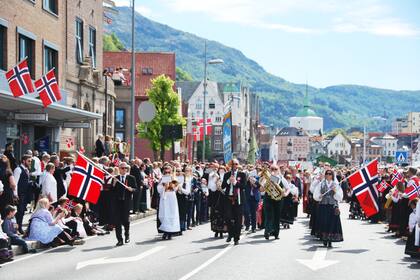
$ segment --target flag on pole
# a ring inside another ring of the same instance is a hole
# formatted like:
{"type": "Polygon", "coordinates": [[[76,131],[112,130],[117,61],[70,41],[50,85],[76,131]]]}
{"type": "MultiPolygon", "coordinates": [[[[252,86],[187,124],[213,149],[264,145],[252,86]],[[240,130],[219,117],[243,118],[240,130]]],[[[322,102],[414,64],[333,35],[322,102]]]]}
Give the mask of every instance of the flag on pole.
{"type": "Polygon", "coordinates": [[[5,75],[9,85],[9,87],[14,97],[19,97],[26,94],[33,93],[34,91],[30,74],[26,59],[25,59],[6,73],[5,75]]]}
{"type": "Polygon", "coordinates": [[[380,184],[377,185],[377,188],[380,193],[382,193],[390,187],[390,185],[384,180],[382,180],[380,184]]]}
{"type": "Polygon", "coordinates": [[[405,194],[406,194],[410,201],[418,197],[420,197],[420,181],[417,177],[416,179],[411,179],[406,189],[405,190],[405,194]]]}
{"type": "Polygon", "coordinates": [[[96,204],[99,198],[101,190],[103,185],[105,173],[104,171],[95,166],[84,157],[85,156],[79,154],[73,172],[71,180],[69,185],[68,192],[69,195],[76,197],[91,203],[96,204]]]}
{"type": "Polygon", "coordinates": [[[64,207],[64,208],[70,212],[77,204],[77,203],[71,200],[67,199],[67,201],[64,207]]]}
{"type": "Polygon", "coordinates": [[[54,73],[54,69],[51,69],[47,74],[43,76],[35,82],[35,85],[38,92],[41,100],[42,100],[44,107],[46,107],[53,103],[58,101],[61,100],[61,96],[57,81],[54,73]]]}
{"type": "Polygon", "coordinates": [[[402,174],[395,169],[394,169],[392,174],[391,177],[391,185],[395,187],[398,183],[399,182],[404,182],[404,178],[402,174]]]}
{"type": "Polygon", "coordinates": [[[375,188],[378,183],[378,161],[379,160],[375,159],[362,168],[351,175],[348,178],[349,183],[358,199],[363,210],[367,217],[374,215],[379,212],[378,199],[378,190],[375,188]]]}

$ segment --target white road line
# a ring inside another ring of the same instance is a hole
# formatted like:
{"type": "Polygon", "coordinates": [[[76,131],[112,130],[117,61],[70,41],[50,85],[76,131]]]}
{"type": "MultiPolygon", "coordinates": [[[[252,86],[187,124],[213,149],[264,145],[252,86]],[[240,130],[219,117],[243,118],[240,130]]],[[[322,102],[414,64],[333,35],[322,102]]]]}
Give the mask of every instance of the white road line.
{"type": "MultiPolygon", "coordinates": [[[[235,246],[231,244],[225,248],[214,256],[196,268],[192,271],[183,276],[184,277],[179,278],[179,280],[185,280],[189,279],[203,269],[211,264],[222,256],[227,252],[235,246]]],[[[246,235],[245,233],[244,238],[241,239],[242,242],[246,240],[247,238],[247,233],[246,235]]]]}
{"type": "MultiPolygon", "coordinates": [[[[27,255],[27,256],[16,259],[14,261],[1,264],[2,267],[12,264],[38,256],[49,252],[58,249],[62,247],[60,246],[61,247],[50,248],[42,251],[38,253],[32,254],[27,255]]],[[[154,216],[151,217],[146,219],[142,219],[139,221],[131,224],[131,226],[135,226],[141,224],[151,221],[155,220],[157,218],[154,216]]],[[[84,239],[82,239],[86,241],[98,237],[96,234],[95,236],[91,236],[84,239]]]]}

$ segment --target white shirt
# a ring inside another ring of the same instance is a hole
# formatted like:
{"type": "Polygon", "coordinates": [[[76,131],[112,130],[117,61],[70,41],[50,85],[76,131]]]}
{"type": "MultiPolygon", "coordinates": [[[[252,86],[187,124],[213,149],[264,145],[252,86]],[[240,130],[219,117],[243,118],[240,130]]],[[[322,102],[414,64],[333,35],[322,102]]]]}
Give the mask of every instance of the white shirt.
{"type": "Polygon", "coordinates": [[[48,197],[48,195],[49,193],[52,199],[51,203],[53,203],[57,201],[57,182],[53,175],[51,173],[47,172],[45,175],[43,180],[41,193],[44,197],[48,197]]]}
{"type": "Polygon", "coordinates": [[[35,168],[34,172],[31,173],[32,176],[40,176],[42,174],[41,163],[40,159],[38,157],[34,156],[35,157],[32,157],[33,162],[34,160],[34,170],[35,168]]]}
{"type": "Polygon", "coordinates": [[[218,178],[218,176],[216,172],[212,171],[213,172],[209,173],[208,182],[208,186],[209,190],[212,190],[210,191],[215,192],[217,189],[217,187],[216,183],[218,178]]]}
{"type": "Polygon", "coordinates": [[[409,227],[409,231],[412,232],[417,223],[417,219],[416,210],[415,208],[411,214],[410,213],[408,225],[409,227]]]}
{"type": "Polygon", "coordinates": [[[1,180],[0,183],[0,192],[3,192],[4,190],[4,186],[1,180]]]}
{"type": "Polygon", "coordinates": [[[181,192],[185,195],[189,195],[191,192],[191,187],[192,177],[185,177],[185,189],[184,187],[180,187],[181,192]]]}

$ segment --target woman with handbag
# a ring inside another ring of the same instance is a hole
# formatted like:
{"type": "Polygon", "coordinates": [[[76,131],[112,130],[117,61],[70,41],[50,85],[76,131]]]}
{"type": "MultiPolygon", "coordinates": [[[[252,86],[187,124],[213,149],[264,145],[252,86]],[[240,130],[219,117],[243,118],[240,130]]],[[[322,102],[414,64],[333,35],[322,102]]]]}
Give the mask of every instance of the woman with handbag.
{"type": "Polygon", "coordinates": [[[339,242],[343,241],[343,235],[340,217],[339,203],[343,197],[343,191],[335,179],[333,170],[325,170],[325,176],[322,176],[315,182],[314,199],[319,202],[318,215],[317,220],[320,237],[323,242],[324,246],[332,247],[332,242],[339,242]]]}

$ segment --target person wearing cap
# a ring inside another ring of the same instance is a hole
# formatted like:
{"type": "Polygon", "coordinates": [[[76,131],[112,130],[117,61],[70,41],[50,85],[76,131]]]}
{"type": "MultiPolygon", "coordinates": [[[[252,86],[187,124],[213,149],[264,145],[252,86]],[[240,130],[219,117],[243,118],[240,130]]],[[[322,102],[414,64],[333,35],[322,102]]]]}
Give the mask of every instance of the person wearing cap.
{"type": "Polygon", "coordinates": [[[117,242],[116,246],[123,246],[122,230],[122,226],[124,226],[125,239],[125,243],[130,243],[130,236],[129,232],[130,224],[129,218],[130,206],[130,202],[132,198],[132,194],[137,191],[138,191],[136,182],[135,177],[129,174],[129,165],[125,162],[121,162],[119,165],[119,175],[115,177],[114,184],[114,197],[115,201],[114,210],[114,222],[116,234],[117,242]]]}

